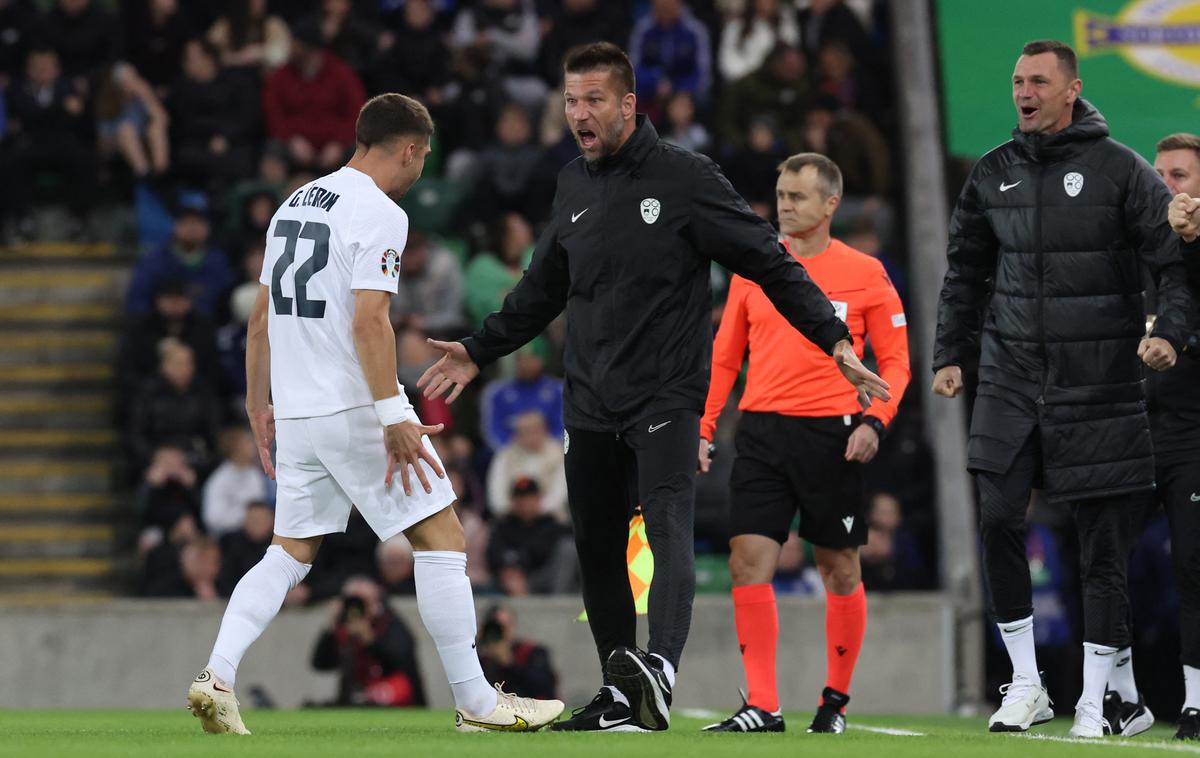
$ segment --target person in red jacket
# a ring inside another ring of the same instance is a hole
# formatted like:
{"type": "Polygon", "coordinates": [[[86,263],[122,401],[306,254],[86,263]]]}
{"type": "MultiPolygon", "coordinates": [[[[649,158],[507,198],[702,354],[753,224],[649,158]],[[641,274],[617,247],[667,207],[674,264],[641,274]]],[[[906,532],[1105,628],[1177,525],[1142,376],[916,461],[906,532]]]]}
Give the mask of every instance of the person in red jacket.
{"type": "Polygon", "coordinates": [[[776,190],[778,215],[785,246],[832,302],[838,317],[847,322],[859,357],[869,336],[882,376],[891,387],[891,400],[874,402],[861,416],[858,396],[826,354],[786,324],[756,284],[735,275],[714,345],[711,381],[701,428],[699,468],[706,473],[717,420],[749,349],[749,366],[730,484],[732,503],[730,568],[737,629],[749,691],[747,702],[731,718],[705,728],[712,731],[784,731],[776,685],[778,622],[772,579],[794,516],[800,512],[799,535],[812,545],[826,592],[827,681],[818,710],[808,732],[844,732],[850,682],[865,630],[867,613],[858,548],[867,542],[867,504],[861,468],[873,457],[911,377],[905,316],[899,296],[879,261],[830,237],[830,225],[842,194],[842,175],[836,164],[818,153],[800,153],[780,164],[776,190]]]}
{"type": "Polygon", "coordinates": [[[271,138],[285,145],[291,160],[300,166],[319,171],[332,171],[341,165],[355,144],[355,125],[360,110],[367,98],[361,79],[350,65],[323,47],[324,43],[318,27],[308,21],[298,24],[293,33],[289,62],[270,75],[263,88],[263,105],[268,133],[271,138]]]}

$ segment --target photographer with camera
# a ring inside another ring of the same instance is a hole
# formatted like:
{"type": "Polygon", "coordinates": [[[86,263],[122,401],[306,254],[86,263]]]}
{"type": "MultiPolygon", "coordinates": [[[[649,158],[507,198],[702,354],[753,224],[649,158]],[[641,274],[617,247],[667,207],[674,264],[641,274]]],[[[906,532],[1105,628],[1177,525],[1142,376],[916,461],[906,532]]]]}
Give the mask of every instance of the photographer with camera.
{"type": "Polygon", "coordinates": [[[337,699],[331,704],[342,706],[425,706],[426,700],[417,664],[415,639],[403,620],[386,605],[382,588],[372,579],[360,576],[347,579],[338,602],[334,624],[321,635],[313,651],[312,666],[319,671],[339,670],[340,675],[337,699]]]}
{"type": "Polygon", "coordinates": [[[478,651],[481,665],[489,681],[498,681],[533,698],[554,698],[557,687],[557,674],[552,666],[549,651],[542,644],[515,637],[516,616],[511,609],[502,605],[496,605],[489,609],[482,623],[478,643],[478,651]]]}

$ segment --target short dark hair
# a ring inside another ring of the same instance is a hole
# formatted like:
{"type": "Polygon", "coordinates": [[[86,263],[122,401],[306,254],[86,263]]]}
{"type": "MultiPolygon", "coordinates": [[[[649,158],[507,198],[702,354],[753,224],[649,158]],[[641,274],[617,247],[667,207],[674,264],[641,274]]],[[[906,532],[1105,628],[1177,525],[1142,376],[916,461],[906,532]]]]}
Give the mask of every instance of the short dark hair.
{"type": "Polygon", "coordinates": [[[617,45],[607,42],[596,42],[572,48],[567,54],[564,60],[564,73],[584,73],[604,69],[608,70],[621,91],[621,95],[636,92],[634,69],[627,55],[617,45]]]}
{"type": "Polygon", "coordinates": [[[1200,160],[1200,136],[1189,133],[1181,132],[1168,135],[1163,138],[1156,144],[1156,152],[1162,152],[1178,150],[1192,150],[1200,160]]]}
{"type": "Polygon", "coordinates": [[[820,189],[826,198],[833,196],[841,197],[843,192],[843,181],[842,174],[837,164],[827,157],[818,153],[809,152],[792,155],[777,166],[778,173],[788,172],[799,173],[804,167],[813,166],[817,172],[820,189]]]}
{"type": "Polygon", "coordinates": [[[428,139],[433,133],[434,127],[433,121],[426,107],[413,98],[397,93],[385,93],[372,98],[363,105],[356,122],[356,143],[367,148],[392,141],[403,136],[416,136],[428,139]]]}
{"type": "Polygon", "coordinates": [[[1078,63],[1076,54],[1072,47],[1066,43],[1056,40],[1043,39],[1027,42],[1022,49],[1022,55],[1031,56],[1047,53],[1053,53],[1058,60],[1060,66],[1069,77],[1073,80],[1078,78],[1078,63]]]}

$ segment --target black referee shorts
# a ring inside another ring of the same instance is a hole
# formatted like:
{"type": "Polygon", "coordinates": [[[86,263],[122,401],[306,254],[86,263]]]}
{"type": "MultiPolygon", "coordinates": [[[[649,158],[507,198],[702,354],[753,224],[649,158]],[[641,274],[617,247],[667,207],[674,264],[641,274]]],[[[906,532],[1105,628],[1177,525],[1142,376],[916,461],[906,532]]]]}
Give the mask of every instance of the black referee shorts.
{"type": "Polygon", "coordinates": [[[795,513],[800,512],[799,537],[814,545],[835,549],[861,546],[867,542],[867,502],[861,464],[845,460],[847,440],[858,424],[859,416],[813,417],[791,417],[773,413],[743,412],[735,437],[736,455],[730,480],[732,506],[730,518],[731,535],[756,534],[770,537],[782,544],[786,541],[795,513]]]}

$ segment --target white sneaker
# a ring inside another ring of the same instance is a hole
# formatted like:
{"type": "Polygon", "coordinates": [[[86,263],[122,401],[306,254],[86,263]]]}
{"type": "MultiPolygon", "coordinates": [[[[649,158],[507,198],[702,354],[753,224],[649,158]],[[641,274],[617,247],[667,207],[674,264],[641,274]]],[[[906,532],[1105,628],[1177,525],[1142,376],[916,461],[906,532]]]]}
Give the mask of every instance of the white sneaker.
{"type": "Polygon", "coordinates": [[[1021,675],[1014,674],[1013,682],[1000,687],[1000,691],[1004,696],[1001,706],[989,719],[989,732],[1023,732],[1029,730],[1030,726],[1048,722],[1054,718],[1054,713],[1051,707],[1052,703],[1045,689],[1041,684],[1021,675]]]}
{"type": "Polygon", "coordinates": [[[1070,737],[1085,738],[1100,738],[1112,734],[1111,726],[1102,713],[1100,706],[1094,702],[1081,700],[1076,706],[1074,724],[1069,732],[1070,737]]]}
{"type": "Polygon", "coordinates": [[[502,690],[502,685],[497,684],[497,705],[491,713],[483,716],[473,715],[461,710],[456,711],[456,729],[461,732],[506,731],[535,731],[551,723],[560,716],[564,709],[564,703],[558,700],[541,700],[520,697],[502,690]]]}
{"type": "Polygon", "coordinates": [[[211,733],[230,733],[247,735],[252,734],[245,726],[240,716],[239,704],[232,688],[225,687],[209,668],[205,668],[194,680],[188,690],[187,703],[194,716],[200,719],[203,729],[211,733]]]}

